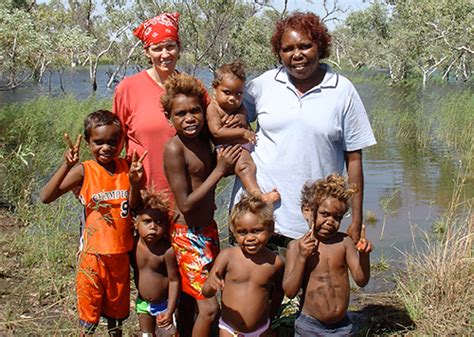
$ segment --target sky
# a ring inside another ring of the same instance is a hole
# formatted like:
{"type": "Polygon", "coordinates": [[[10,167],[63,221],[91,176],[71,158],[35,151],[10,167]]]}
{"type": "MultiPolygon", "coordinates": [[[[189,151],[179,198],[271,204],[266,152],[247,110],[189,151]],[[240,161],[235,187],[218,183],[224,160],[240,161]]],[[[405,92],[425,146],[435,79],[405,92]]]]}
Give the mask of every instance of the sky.
{"type": "MultiPolygon", "coordinates": [[[[290,12],[295,10],[306,11],[312,11],[318,15],[322,15],[324,13],[323,4],[323,0],[288,0],[288,9],[290,12]]],[[[346,10],[346,13],[341,13],[337,16],[343,21],[347,15],[352,11],[362,10],[366,8],[370,5],[369,0],[332,0],[328,0],[328,8],[331,9],[335,1],[337,1],[339,7],[346,10]]],[[[272,0],[272,5],[281,10],[283,9],[284,0],[272,0]]],[[[328,21],[326,23],[329,30],[333,30],[338,21],[328,21]]],[[[37,3],[47,3],[51,0],[37,0],[37,3]]],[[[104,10],[99,7],[98,11],[104,10]]]]}
{"type": "MultiPolygon", "coordinates": [[[[324,15],[323,0],[288,0],[288,10],[291,11],[299,10],[302,11],[311,11],[318,15],[324,15]]],[[[340,19],[344,20],[347,15],[352,11],[362,10],[368,7],[370,4],[368,0],[328,0],[328,8],[332,9],[334,1],[337,1],[338,6],[348,11],[345,12],[338,15],[340,19]]],[[[283,9],[284,0],[273,0],[273,5],[280,10],[283,9]]],[[[336,21],[330,21],[326,24],[331,31],[337,23],[336,21]]]]}

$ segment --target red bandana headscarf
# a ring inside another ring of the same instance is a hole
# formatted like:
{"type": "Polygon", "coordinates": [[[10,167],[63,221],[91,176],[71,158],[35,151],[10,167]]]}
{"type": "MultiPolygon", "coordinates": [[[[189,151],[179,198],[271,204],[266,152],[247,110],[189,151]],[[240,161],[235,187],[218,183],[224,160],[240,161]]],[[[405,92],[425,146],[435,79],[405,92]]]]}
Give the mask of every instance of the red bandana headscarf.
{"type": "Polygon", "coordinates": [[[144,44],[144,48],[148,48],[150,45],[157,44],[165,40],[170,39],[175,41],[179,43],[179,37],[178,32],[179,28],[178,23],[180,13],[177,12],[173,13],[164,13],[147,20],[142,23],[139,27],[134,30],[133,34],[141,40],[144,44]]]}

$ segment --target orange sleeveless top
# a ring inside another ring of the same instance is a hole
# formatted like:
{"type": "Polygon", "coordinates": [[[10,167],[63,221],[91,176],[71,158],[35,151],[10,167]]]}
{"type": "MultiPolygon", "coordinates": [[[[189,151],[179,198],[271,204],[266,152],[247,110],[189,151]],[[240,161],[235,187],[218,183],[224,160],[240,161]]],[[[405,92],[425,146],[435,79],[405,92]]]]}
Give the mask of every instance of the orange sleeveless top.
{"type": "Polygon", "coordinates": [[[131,250],[133,246],[133,234],[131,213],[128,206],[128,198],[130,187],[128,174],[129,170],[128,164],[124,158],[115,159],[116,167],[115,173],[111,176],[106,169],[96,162],[91,160],[83,162],[84,174],[83,182],[80,194],[80,199],[84,206],[86,219],[84,228],[82,230],[80,250],[86,253],[97,254],[118,254],[127,252],[131,250]]]}

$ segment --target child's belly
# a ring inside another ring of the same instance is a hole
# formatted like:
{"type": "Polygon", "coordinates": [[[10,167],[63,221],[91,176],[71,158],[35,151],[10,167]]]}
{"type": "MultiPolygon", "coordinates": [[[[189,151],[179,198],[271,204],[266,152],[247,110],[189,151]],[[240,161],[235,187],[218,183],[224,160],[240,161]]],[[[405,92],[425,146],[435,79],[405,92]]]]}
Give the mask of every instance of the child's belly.
{"type": "Polygon", "coordinates": [[[225,286],[222,296],[222,308],[221,312],[223,320],[237,330],[241,332],[251,332],[259,328],[266,323],[269,315],[269,295],[267,289],[260,286],[225,286]]]}
{"type": "Polygon", "coordinates": [[[322,322],[328,324],[336,323],[342,320],[347,312],[349,301],[350,291],[348,279],[346,278],[332,278],[311,278],[308,283],[304,297],[303,313],[317,319],[322,322]]]}
{"type": "Polygon", "coordinates": [[[168,287],[169,285],[168,278],[155,272],[148,269],[143,269],[139,271],[140,274],[138,288],[140,296],[143,299],[151,303],[158,303],[162,302],[168,298],[168,287]]]}

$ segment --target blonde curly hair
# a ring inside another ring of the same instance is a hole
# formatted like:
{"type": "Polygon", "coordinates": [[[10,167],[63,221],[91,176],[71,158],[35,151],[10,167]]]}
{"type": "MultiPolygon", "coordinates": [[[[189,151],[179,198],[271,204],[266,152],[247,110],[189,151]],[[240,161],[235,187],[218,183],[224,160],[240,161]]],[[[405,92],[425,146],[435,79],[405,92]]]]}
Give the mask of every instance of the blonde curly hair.
{"type": "Polygon", "coordinates": [[[315,215],[321,203],[330,196],[344,202],[347,211],[350,206],[351,198],[358,190],[357,186],[353,184],[348,185],[346,178],[336,173],[333,173],[326,178],[318,180],[312,183],[307,183],[302,187],[301,202],[301,208],[308,206],[315,215]]]}
{"type": "Polygon", "coordinates": [[[274,228],[274,220],[273,209],[272,205],[264,201],[259,197],[250,195],[246,193],[234,207],[231,213],[230,218],[230,228],[233,229],[236,222],[238,218],[249,212],[256,215],[265,227],[270,227],[273,232],[274,228]]]}

